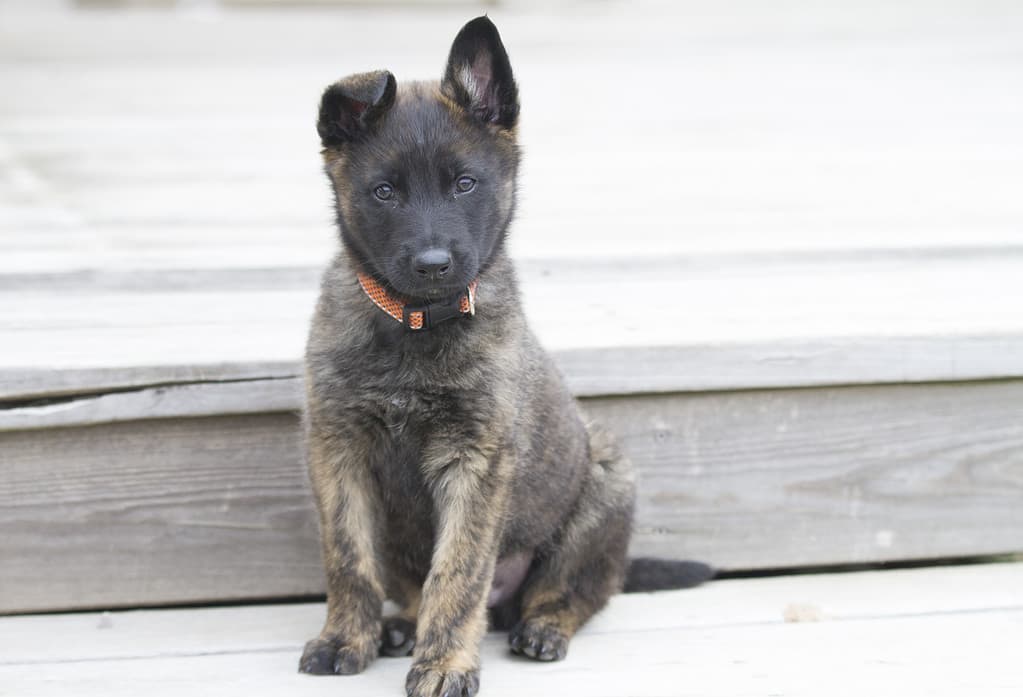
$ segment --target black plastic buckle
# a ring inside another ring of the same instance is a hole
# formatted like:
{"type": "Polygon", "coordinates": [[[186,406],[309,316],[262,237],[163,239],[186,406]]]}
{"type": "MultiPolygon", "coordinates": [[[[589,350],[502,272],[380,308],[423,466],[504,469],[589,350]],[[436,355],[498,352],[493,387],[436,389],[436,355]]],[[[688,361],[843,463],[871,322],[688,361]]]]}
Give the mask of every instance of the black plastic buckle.
{"type": "Polygon", "coordinates": [[[451,298],[418,306],[406,305],[403,310],[402,322],[406,328],[412,329],[410,322],[411,315],[417,312],[422,313],[423,323],[419,329],[424,330],[429,329],[442,322],[462,315],[461,306],[463,295],[461,293],[451,298]]]}

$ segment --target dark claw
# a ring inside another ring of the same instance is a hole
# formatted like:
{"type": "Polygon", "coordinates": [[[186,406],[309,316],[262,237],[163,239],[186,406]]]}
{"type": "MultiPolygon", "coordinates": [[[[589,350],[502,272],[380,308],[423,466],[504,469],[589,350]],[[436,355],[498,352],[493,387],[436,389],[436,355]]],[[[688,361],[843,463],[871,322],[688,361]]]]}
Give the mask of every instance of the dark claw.
{"type": "Polygon", "coordinates": [[[455,673],[446,676],[442,684],[443,690],[441,697],[463,697],[464,691],[464,680],[462,675],[455,673]]]}
{"type": "Polygon", "coordinates": [[[565,641],[560,639],[547,640],[542,646],[539,654],[537,658],[542,661],[547,661],[562,660],[567,654],[567,645],[565,641]]]}
{"type": "Polygon", "coordinates": [[[299,661],[299,672],[307,672],[313,676],[333,676],[333,660],[338,651],[338,643],[320,639],[315,639],[306,643],[306,647],[302,652],[302,657],[299,661]]]}
{"type": "Polygon", "coordinates": [[[306,643],[299,665],[299,672],[317,675],[334,674],[334,661],[337,647],[331,642],[315,639],[306,643]]]}
{"type": "Polygon", "coordinates": [[[406,683],[406,692],[409,697],[475,697],[479,689],[480,682],[478,669],[467,672],[440,672],[436,670],[414,665],[408,675],[406,683]]]}
{"type": "Polygon", "coordinates": [[[526,641],[523,651],[527,656],[536,658],[537,653],[538,644],[535,637],[529,637],[526,641]]]}
{"type": "Polygon", "coordinates": [[[347,647],[343,647],[338,650],[334,664],[334,673],[341,675],[351,675],[361,672],[365,667],[365,663],[359,655],[353,650],[347,647]]]}
{"type": "Polygon", "coordinates": [[[348,675],[362,672],[374,656],[349,645],[344,645],[340,639],[314,639],[306,644],[299,665],[299,672],[317,675],[328,675],[335,674],[348,675]]]}
{"type": "Polygon", "coordinates": [[[512,652],[542,661],[562,660],[567,655],[568,639],[557,629],[540,624],[523,622],[518,625],[509,636],[509,641],[512,652]]]}
{"type": "Polygon", "coordinates": [[[474,697],[477,693],[479,689],[480,681],[478,672],[471,672],[466,675],[466,686],[463,693],[464,697],[474,697]]]}

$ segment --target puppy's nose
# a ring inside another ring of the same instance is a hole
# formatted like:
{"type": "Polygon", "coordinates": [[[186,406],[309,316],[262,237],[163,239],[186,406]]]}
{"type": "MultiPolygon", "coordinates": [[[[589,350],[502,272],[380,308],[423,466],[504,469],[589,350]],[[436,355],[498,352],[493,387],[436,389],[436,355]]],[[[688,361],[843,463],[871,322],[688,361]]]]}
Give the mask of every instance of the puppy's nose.
{"type": "Polygon", "coordinates": [[[432,248],[419,253],[413,259],[414,273],[423,280],[439,280],[451,271],[452,261],[450,253],[446,250],[438,248],[432,248]]]}

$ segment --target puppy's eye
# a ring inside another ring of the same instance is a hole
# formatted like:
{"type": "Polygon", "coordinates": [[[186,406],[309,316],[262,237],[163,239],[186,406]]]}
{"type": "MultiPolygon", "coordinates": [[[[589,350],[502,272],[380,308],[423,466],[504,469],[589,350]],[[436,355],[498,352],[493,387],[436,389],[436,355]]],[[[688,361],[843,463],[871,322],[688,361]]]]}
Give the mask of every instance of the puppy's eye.
{"type": "Polygon", "coordinates": [[[467,176],[462,176],[456,181],[455,186],[457,193],[467,193],[472,191],[476,188],[477,182],[474,178],[467,176]]]}
{"type": "Polygon", "coordinates": [[[391,200],[394,196],[394,189],[389,183],[382,183],[374,188],[374,194],[376,198],[382,201],[386,201],[391,200]]]}

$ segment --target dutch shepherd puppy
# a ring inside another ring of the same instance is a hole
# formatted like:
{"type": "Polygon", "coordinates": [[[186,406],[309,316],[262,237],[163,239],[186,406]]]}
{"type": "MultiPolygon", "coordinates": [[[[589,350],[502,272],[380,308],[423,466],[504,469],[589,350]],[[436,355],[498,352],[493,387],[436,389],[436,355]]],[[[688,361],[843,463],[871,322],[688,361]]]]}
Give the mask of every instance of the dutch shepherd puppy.
{"type": "Polygon", "coordinates": [[[635,496],[633,471],[606,436],[584,424],[572,395],[525,323],[511,263],[503,246],[514,211],[519,152],[515,136],[520,104],[509,61],[495,26],[485,16],[469,22],[455,38],[442,81],[399,84],[387,70],[353,75],[325,89],[318,121],[326,172],[333,186],[342,250],[326,272],[307,347],[307,431],[310,474],[318,510],[327,583],[327,618],[321,634],[306,645],[299,667],[305,673],[351,674],[361,672],[378,655],[415,657],[406,684],[408,696],[472,696],[479,687],[479,644],[488,624],[510,630],[511,651],[541,661],[564,659],[570,638],[616,591],[684,587],[710,577],[709,567],[687,562],[626,561],[635,496]],[[385,598],[402,608],[394,617],[381,617],[385,598]]]}

